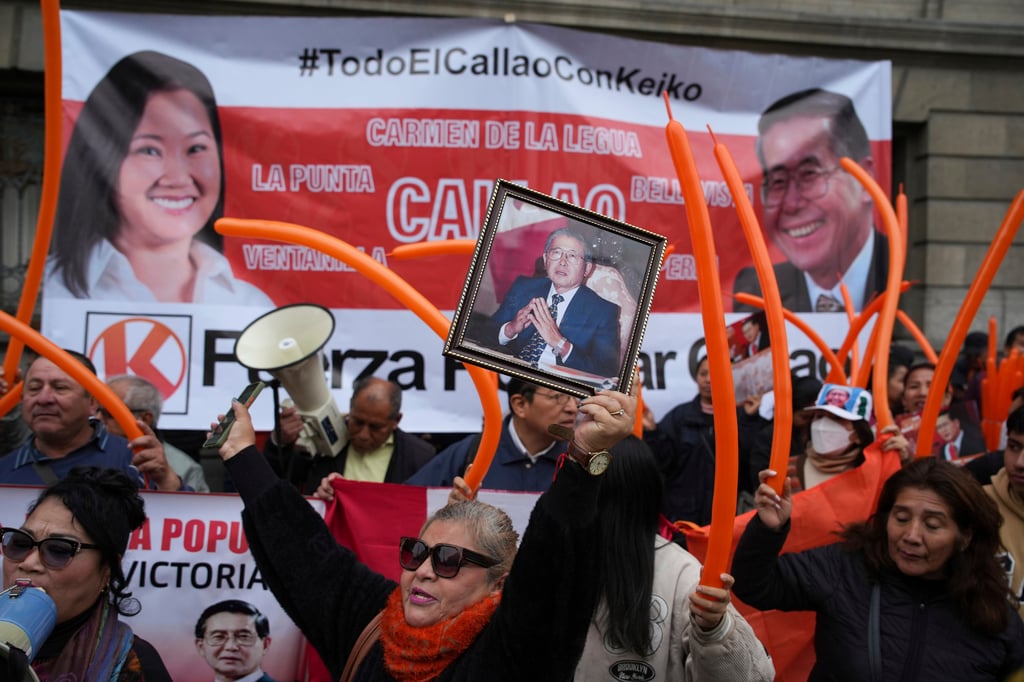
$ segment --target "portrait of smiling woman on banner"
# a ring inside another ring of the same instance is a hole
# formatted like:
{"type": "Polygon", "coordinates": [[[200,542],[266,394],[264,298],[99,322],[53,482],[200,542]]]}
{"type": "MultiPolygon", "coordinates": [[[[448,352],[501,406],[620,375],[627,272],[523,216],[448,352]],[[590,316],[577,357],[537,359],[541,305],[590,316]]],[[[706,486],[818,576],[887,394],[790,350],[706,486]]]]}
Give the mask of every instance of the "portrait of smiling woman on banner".
{"type": "Polygon", "coordinates": [[[212,227],[224,207],[224,170],[221,129],[213,90],[207,78],[192,65],[161,53],[148,51],[131,54],[117,62],[96,86],[83,105],[68,146],[62,174],[51,253],[45,277],[44,295],[48,297],[273,306],[272,301],[255,286],[236,279],[226,258],[221,253],[222,240],[212,227]]]}

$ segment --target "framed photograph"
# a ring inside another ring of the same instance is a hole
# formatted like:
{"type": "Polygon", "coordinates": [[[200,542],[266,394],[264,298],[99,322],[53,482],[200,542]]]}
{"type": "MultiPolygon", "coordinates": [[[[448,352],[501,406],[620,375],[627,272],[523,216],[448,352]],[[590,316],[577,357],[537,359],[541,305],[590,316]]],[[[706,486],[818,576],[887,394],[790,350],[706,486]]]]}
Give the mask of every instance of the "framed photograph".
{"type": "Polygon", "coordinates": [[[497,181],[444,350],[444,355],[584,398],[604,387],[629,392],[666,244],[667,238],[504,180],[497,181]]]}

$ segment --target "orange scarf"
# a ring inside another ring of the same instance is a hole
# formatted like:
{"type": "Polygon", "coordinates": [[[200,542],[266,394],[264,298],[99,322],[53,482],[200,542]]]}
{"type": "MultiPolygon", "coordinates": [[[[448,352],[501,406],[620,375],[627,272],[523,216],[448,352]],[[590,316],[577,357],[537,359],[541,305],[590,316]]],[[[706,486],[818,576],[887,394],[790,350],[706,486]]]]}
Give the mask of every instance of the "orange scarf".
{"type": "Polygon", "coordinates": [[[401,682],[424,682],[435,678],[471,645],[490,620],[500,601],[500,593],[488,596],[453,617],[425,627],[411,627],[405,621],[400,585],[390,596],[382,613],[381,628],[381,640],[384,652],[385,665],[389,673],[401,682]]]}

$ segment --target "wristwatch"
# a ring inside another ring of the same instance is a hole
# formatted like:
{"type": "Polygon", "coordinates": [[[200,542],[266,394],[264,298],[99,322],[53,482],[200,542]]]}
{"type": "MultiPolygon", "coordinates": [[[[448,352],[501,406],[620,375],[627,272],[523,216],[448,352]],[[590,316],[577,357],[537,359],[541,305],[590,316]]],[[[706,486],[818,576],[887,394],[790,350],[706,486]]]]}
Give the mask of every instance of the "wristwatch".
{"type": "Polygon", "coordinates": [[[575,441],[570,441],[567,450],[567,455],[578,463],[590,474],[594,476],[603,474],[607,469],[611,460],[610,454],[608,450],[599,450],[594,452],[586,451],[576,445],[575,441]]]}

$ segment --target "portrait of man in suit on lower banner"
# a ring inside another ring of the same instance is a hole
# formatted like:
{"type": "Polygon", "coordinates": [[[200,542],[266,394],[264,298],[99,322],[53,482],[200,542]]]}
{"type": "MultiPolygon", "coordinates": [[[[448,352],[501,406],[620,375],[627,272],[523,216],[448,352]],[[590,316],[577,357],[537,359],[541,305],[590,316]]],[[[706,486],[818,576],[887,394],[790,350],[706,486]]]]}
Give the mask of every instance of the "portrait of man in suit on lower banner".
{"type": "Polygon", "coordinates": [[[212,670],[214,682],[275,682],[273,678],[262,671],[263,658],[271,643],[269,619],[250,602],[234,599],[228,599],[214,604],[206,608],[197,620],[194,633],[196,649],[212,670]]]}

